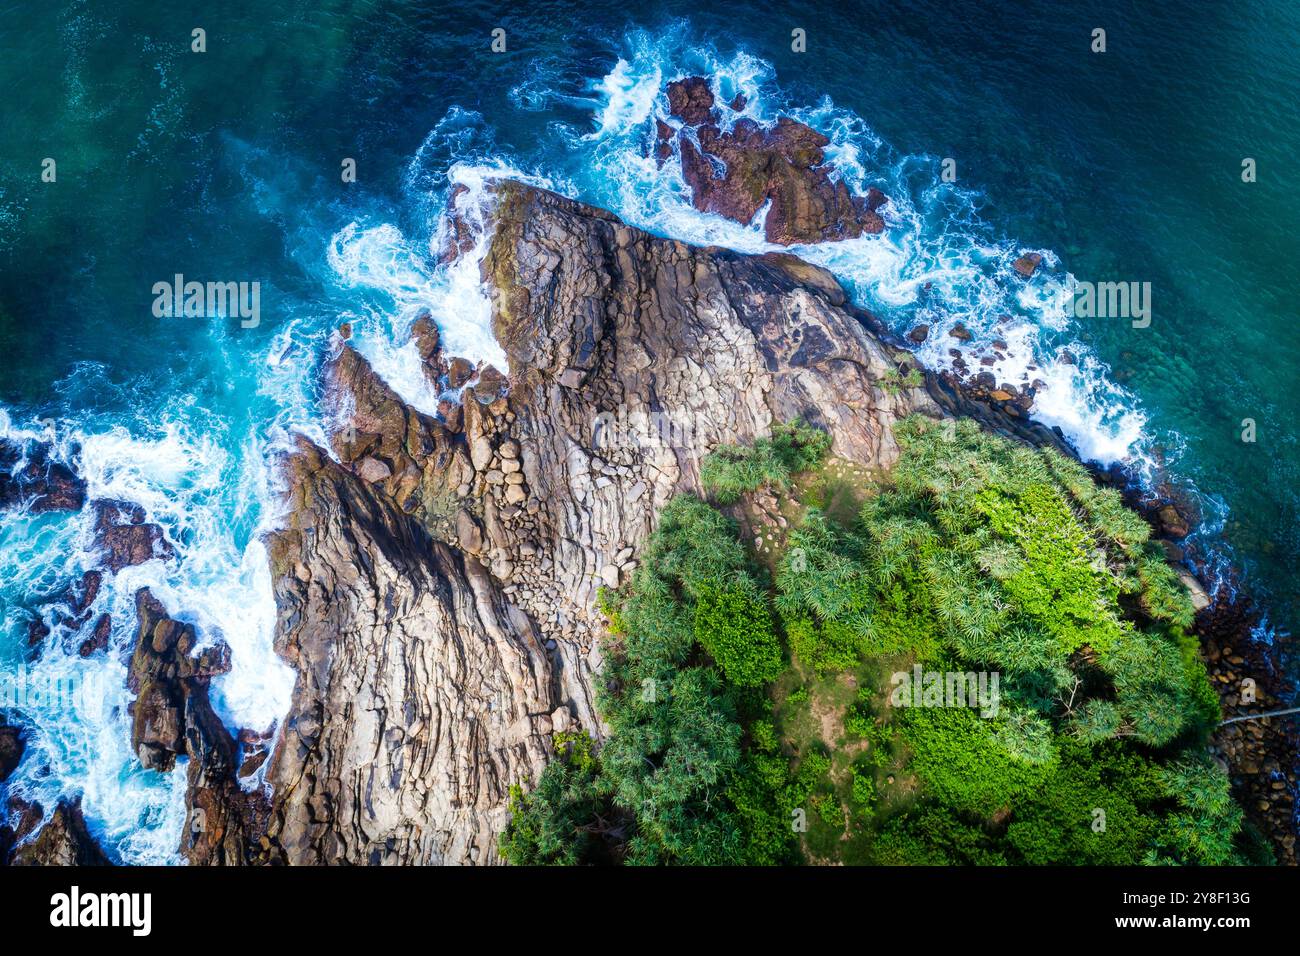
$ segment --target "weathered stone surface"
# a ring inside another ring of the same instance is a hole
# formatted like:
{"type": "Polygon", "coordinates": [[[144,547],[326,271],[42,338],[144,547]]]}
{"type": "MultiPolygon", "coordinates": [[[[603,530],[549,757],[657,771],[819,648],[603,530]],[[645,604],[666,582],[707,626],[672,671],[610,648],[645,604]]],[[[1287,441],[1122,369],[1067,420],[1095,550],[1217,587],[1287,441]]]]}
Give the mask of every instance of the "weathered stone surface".
{"type": "Polygon", "coordinates": [[[0,782],[7,780],[17,767],[20,762],[25,749],[25,736],[21,727],[6,724],[0,724],[0,782]]]}
{"type": "Polygon", "coordinates": [[[667,91],[670,113],[690,126],[697,126],[712,122],[716,120],[715,100],[706,79],[699,77],[688,77],[668,84],[667,91]]]}
{"type": "Polygon", "coordinates": [[[77,511],[84,507],[86,499],[86,483],[67,464],[51,459],[51,446],[34,440],[22,444],[8,439],[0,439],[0,509],[25,503],[32,514],[56,511],[77,511]]]}
{"type": "MultiPolygon", "coordinates": [[[[830,140],[813,129],[784,115],[768,128],[748,118],[738,119],[730,130],[720,130],[714,98],[704,77],[689,77],[667,85],[670,112],[693,131],[693,135],[678,134],[683,175],[692,189],[692,202],[698,208],[748,225],[765,205],[769,206],[764,226],[767,240],[785,245],[845,239],[883,231],[884,222],[876,211],[889,200],[879,189],[872,188],[866,197],[854,196],[826,162],[824,150],[830,140]]],[[[671,155],[672,128],[658,121],[656,155],[660,162],[671,155]]],[[[735,98],[732,109],[743,109],[744,97],[735,98]]]]}
{"type": "Polygon", "coordinates": [[[144,766],[162,771],[171,771],[177,755],[186,753],[187,711],[193,710],[189,699],[201,689],[206,703],[206,688],[211,677],[227,672],[230,666],[230,648],[223,643],[211,646],[194,656],[197,639],[193,626],[174,620],[146,587],[136,593],[137,632],[128,674],[128,687],[137,697],[131,706],[133,748],[144,766]]]}
{"type": "Polygon", "coordinates": [[[91,503],[96,515],[94,529],[97,548],[102,552],[105,566],[114,572],[157,558],[169,559],[175,555],[174,549],[165,537],[162,528],[156,524],[146,522],[143,508],[130,502],[114,500],[99,500],[91,503]]]}
{"type": "Polygon", "coordinates": [[[271,538],[279,619],[276,650],[300,672],[291,710],[268,775],[276,796],[269,836],[289,863],[496,863],[495,836],[505,824],[508,784],[537,774],[546,761],[548,741],[535,718],[557,707],[552,667],[530,622],[478,562],[429,537],[424,527],[374,487],[362,483],[315,449],[305,445],[290,465],[296,509],[288,526],[271,538]]]}
{"type": "MultiPolygon", "coordinates": [[[[79,800],[65,800],[60,802],[48,821],[29,842],[23,842],[13,852],[9,865],[16,866],[107,866],[111,864],[89,831],[81,812],[79,800]]],[[[34,807],[35,815],[39,820],[40,808],[34,807]]],[[[22,841],[23,837],[20,833],[16,840],[22,841]]]]}

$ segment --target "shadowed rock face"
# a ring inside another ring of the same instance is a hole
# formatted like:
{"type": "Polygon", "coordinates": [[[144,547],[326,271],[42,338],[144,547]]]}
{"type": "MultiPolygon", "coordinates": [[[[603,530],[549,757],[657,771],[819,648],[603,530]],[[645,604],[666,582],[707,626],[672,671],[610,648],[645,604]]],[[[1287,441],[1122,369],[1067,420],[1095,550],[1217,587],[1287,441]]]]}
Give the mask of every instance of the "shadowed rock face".
{"type": "Polygon", "coordinates": [[[50,460],[51,446],[38,442],[27,442],[25,446],[7,439],[0,439],[0,509],[25,503],[32,514],[56,511],[78,511],[84,506],[86,499],[86,484],[66,463],[50,460]]]}
{"type": "Polygon", "coordinates": [[[280,621],[276,650],[300,671],[293,704],[269,775],[276,797],[270,835],[289,863],[494,863],[495,834],[505,825],[508,784],[535,776],[545,764],[554,708],[552,668],[532,623],[503,594],[499,583],[482,565],[438,541],[384,493],[307,445],[291,462],[295,507],[291,523],[271,539],[280,621]]]}
{"type": "MultiPolygon", "coordinates": [[[[769,205],[765,223],[766,239],[784,245],[846,239],[881,232],[885,224],[876,211],[888,199],[875,188],[867,197],[853,196],[843,182],[833,178],[823,150],[830,142],[824,135],[788,117],[780,116],[772,127],[764,127],[745,117],[737,120],[729,131],[720,129],[713,96],[705,79],[693,76],[667,85],[670,110],[694,135],[678,134],[683,176],[692,189],[692,203],[702,211],[715,213],[748,225],[765,205],[769,205]]],[[[660,122],[657,133],[656,155],[661,162],[671,154],[671,129],[660,122]]]]}
{"type": "Polygon", "coordinates": [[[4,782],[16,769],[21,761],[25,748],[25,737],[21,727],[0,723],[0,782],[4,782]]]}
{"type": "MultiPolygon", "coordinates": [[[[12,839],[20,844],[6,863],[13,866],[106,866],[111,864],[88,830],[81,812],[79,800],[61,801],[50,818],[36,835],[27,842],[22,842],[41,817],[39,806],[29,805],[14,808],[20,811],[19,831],[12,839]]],[[[4,862],[4,848],[0,845],[0,863],[4,862]]],[[[0,844],[6,842],[4,835],[0,834],[0,844]]]]}

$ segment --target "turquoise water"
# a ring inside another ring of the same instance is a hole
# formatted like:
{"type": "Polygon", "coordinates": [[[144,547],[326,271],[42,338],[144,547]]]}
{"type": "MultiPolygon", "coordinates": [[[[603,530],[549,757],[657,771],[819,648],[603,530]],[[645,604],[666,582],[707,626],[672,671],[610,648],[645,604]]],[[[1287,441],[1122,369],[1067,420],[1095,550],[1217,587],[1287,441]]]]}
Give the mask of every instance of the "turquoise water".
{"type": "MultiPolygon", "coordinates": [[[[151,585],[172,610],[232,644],[236,670],[217,686],[218,707],[231,726],[267,727],[284,711],[292,679],[269,649],[274,610],[258,533],[277,521],[275,457],[295,432],[320,435],[329,410],[318,407],[313,371],[335,325],[352,320],[360,348],[411,402],[429,404],[403,339],[414,312],[431,307],[457,352],[500,361],[472,270],[437,270],[427,256],[448,184],[509,172],[610,208],[658,234],[752,250],[765,248],[759,233],[693,212],[680,177],[643,156],[664,81],[706,70],[758,120],[789,111],[832,136],[834,162],[858,189],[877,184],[894,199],[885,236],[798,251],[838,272],[861,302],[904,331],[917,321],[963,321],[985,342],[1004,337],[1014,353],[999,373],[1048,379],[1039,410],[1092,457],[1162,464],[1202,496],[1205,542],[1233,558],[1270,611],[1271,634],[1291,631],[1296,610],[1298,433],[1293,395],[1300,358],[1300,275],[1290,258],[1300,205],[1285,173],[1300,144],[1300,8],[1276,2],[1218,12],[1182,2],[1147,11],[1105,3],[1031,3],[988,9],[957,5],[643,4],[636,11],[572,3],[531,4],[501,17],[492,6],[382,3],[200,6],[108,3],[0,4],[0,77],[11,94],[0,127],[0,432],[51,438],[78,458],[95,494],[138,500],[178,546],[179,558],[122,571],[95,606],[113,615],[115,643],[130,642],[134,589],[151,585]],[[152,285],[179,273],[196,280],[260,282],[262,320],[155,318],[152,285]],[[1066,317],[1059,300],[1066,279],[1151,282],[1152,324],[1066,317]],[[1010,274],[1010,260],[1026,250],[1043,251],[1054,268],[1026,284],[1010,274]],[[807,29],[810,53],[790,52],[792,28],[807,29]],[[1089,52],[1093,27],[1107,29],[1107,53],[1089,52]],[[507,30],[507,53],[489,52],[491,29],[507,30]],[[1258,182],[1241,182],[1241,159],[1257,159],[1258,182]],[[956,159],[957,183],[939,182],[943,158],[956,159]],[[192,28],[207,30],[207,52],[190,52],[192,28]],[[1082,361],[1072,368],[1051,361],[1067,345],[1082,361]],[[57,182],[40,182],[44,158],[57,160],[57,182]],[[1257,421],[1258,441],[1240,441],[1242,419],[1257,421]],[[357,182],[341,181],[343,159],[356,160],[357,182]]],[[[86,688],[77,706],[27,706],[34,740],[11,789],[51,806],[58,793],[82,792],[90,824],[123,861],[173,860],[184,777],[138,770],[126,740],[124,669],[113,653],[84,662],[53,642],[33,666],[22,663],[26,622],[47,595],[93,564],[87,516],[0,515],[0,673],[33,687],[60,678],[86,688]]],[[[922,355],[942,365],[948,344],[940,335],[922,355]]]]}

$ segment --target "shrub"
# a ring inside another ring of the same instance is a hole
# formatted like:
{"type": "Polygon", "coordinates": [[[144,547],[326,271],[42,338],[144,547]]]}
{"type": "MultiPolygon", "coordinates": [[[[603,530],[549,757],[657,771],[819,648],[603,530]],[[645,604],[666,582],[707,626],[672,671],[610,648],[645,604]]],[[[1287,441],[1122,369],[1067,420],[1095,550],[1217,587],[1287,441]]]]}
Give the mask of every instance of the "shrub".
{"type": "Polygon", "coordinates": [[[739,584],[723,588],[705,587],[701,592],[696,604],[694,622],[695,638],[714,660],[730,682],[742,687],[763,685],[774,679],[783,669],[781,647],[773,630],[772,621],[764,600],[739,584]]]}
{"type": "Polygon", "coordinates": [[[720,504],[732,504],[743,494],[769,485],[786,490],[793,475],[814,467],[825,457],[830,447],[830,437],[825,433],[798,422],[793,422],[774,426],[772,438],[760,438],[751,446],[721,445],[706,457],[701,466],[701,484],[720,504]]]}
{"type": "Polygon", "coordinates": [[[902,711],[902,733],[913,754],[910,767],[939,801],[952,808],[985,817],[1010,806],[1020,797],[1041,786],[1050,776],[1055,764],[1054,758],[1037,766],[1014,758],[1000,746],[989,723],[965,708],[932,708],[909,708],[902,711]]]}
{"type": "Polygon", "coordinates": [[[1133,865],[1141,862],[1158,818],[1153,806],[1161,795],[1153,765],[1115,740],[1094,748],[1065,739],[1061,742],[1059,768],[1043,785],[1022,799],[1007,830],[1007,841],[1027,863],[1038,865],[1133,865]]]}

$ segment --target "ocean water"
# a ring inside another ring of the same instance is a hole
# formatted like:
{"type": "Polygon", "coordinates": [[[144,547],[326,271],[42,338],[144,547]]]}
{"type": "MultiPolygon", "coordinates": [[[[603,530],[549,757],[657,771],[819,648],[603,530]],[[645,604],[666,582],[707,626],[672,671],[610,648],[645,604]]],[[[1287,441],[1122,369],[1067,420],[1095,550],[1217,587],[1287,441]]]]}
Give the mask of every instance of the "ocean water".
{"type": "Polygon", "coordinates": [[[51,808],[60,794],[80,794],[90,826],[122,862],[175,862],[185,776],[141,770],[130,752],[121,648],[132,639],[134,591],[146,585],[206,639],[230,642],[235,670],[214,685],[218,710],[231,727],[269,728],[287,708],[293,677],[271,652],[275,608],[260,535],[280,519],[276,458],[298,433],[321,437],[328,422],[314,374],[340,322],[393,387],[420,409],[434,406],[405,336],[413,316],[428,307],[453,352],[504,366],[472,255],[449,269],[435,265],[438,219],[453,181],[470,187],[463,204],[472,214],[490,177],[510,174],[600,205],[657,234],[751,251],[767,249],[760,231],[694,212],[674,162],[659,170],[647,151],[667,80],[702,71],[714,77],[721,97],[746,94],[745,114],[763,122],[786,112],[827,133],[838,171],[859,191],[876,184],[891,197],[883,236],[794,250],[836,271],[857,300],[902,332],[923,321],[937,327],[920,356],[933,367],[948,362],[946,326],[960,320],[976,335],[967,352],[1005,340],[1000,381],[1044,381],[1036,412],[1098,461],[1126,461],[1193,494],[1204,511],[1197,542],[1238,567],[1270,613],[1260,639],[1285,640],[1295,624],[1300,529],[1295,385],[1300,365],[1300,276],[1291,257],[1300,204],[1285,171],[1300,146],[1300,7],[1275,1],[1230,10],[1177,1],[1152,10],[1121,3],[758,3],[536,4],[322,3],[264,4],[0,3],[0,78],[9,94],[0,134],[0,435],[54,441],[90,481],[92,495],[138,501],[174,542],[178,557],[125,570],[107,582],[92,610],[112,614],[114,650],[84,661],[51,637],[37,662],[25,661],[26,621],[94,560],[88,515],[0,514],[0,692],[16,688],[31,733],[28,756],[7,788],[51,808]],[[181,273],[188,279],[260,283],[260,320],[155,317],[153,285],[181,273]],[[1070,318],[1063,304],[1071,281],[1151,283],[1150,327],[1121,318],[1070,318]],[[1025,251],[1040,251],[1050,267],[1027,283],[1009,265],[1025,251]],[[807,31],[808,53],[790,50],[794,28],[807,31]],[[190,51],[193,29],[206,30],[206,53],[190,51]],[[1106,29],[1106,53],[1089,50],[1096,27],[1106,29]],[[1257,161],[1257,182],[1241,181],[1245,157],[1257,161]],[[506,30],[506,52],[489,49],[496,27],[506,30]],[[41,182],[44,159],[56,160],[56,182],[41,182]],[[1243,420],[1255,421],[1256,442],[1242,442],[1243,420]],[[944,160],[955,161],[956,182],[943,182],[944,160]],[[355,160],[356,182],[341,177],[344,160],[355,160]],[[1054,361],[1068,347],[1078,364],[1054,361]]]}

